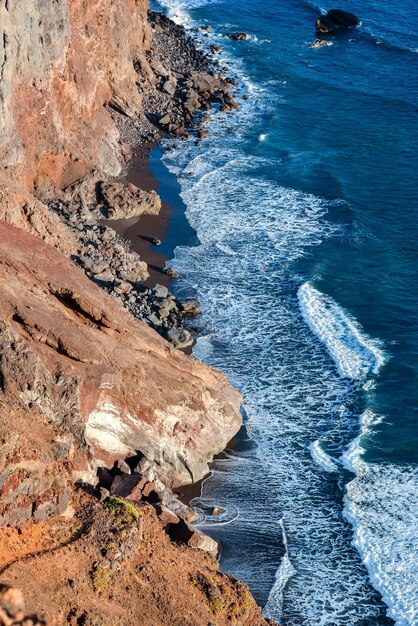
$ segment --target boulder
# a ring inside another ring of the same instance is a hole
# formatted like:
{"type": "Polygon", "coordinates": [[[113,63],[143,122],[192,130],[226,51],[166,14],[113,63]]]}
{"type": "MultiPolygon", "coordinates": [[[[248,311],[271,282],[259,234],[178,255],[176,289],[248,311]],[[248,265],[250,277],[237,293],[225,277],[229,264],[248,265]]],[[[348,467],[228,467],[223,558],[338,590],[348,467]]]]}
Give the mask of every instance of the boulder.
{"type": "Polygon", "coordinates": [[[161,304],[158,312],[160,319],[164,319],[169,316],[170,312],[176,310],[177,308],[176,302],[170,299],[165,299],[161,304]]]}
{"type": "Polygon", "coordinates": [[[176,278],[179,276],[179,272],[175,269],[170,267],[163,270],[165,274],[166,274],[172,278],[176,278]]]}
{"type": "Polygon", "coordinates": [[[170,122],[170,118],[169,114],[164,115],[159,121],[159,124],[164,126],[169,124],[170,122]]]}
{"type": "Polygon", "coordinates": [[[168,508],[168,509],[176,514],[180,518],[184,519],[189,522],[192,522],[197,519],[197,516],[193,509],[189,506],[180,501],[176,494],[169,488],[165,488],[160,495],[161,504],[168,508]]]}
{"type": "Polygon", "coordinates": [[[180,519],[174,512],[164,505],[160,504],[156,504],[154,507],[156,511],[158,517],[160,521],[164,527],[170,524],[175,524],[179,523],[180,519]]]}
{"type": "Polygon", "coordinates": [[[110,269],[106,269],[106,270],[97,274],[95,274],[94,278],[99,281],[102,282],[113,282],[115,277],[113,273],[110,269]]]}
{"type": "Polygon", "coordinates": [[[139,216],[144,214],[157,215],[161,208],[161,201],[157,193],[153,190],[149,192],[142,190],[130,183],[116,182],[102,183],[101,187],[101,191],[106,208],[108,219],[124,219],[139,216]]]}
{"type": "Polygon", "coordinates": [[[197,549],[203,550],[215,557],[217,556],[219,549],[218,543],[215,540],[204,534],[195,528],[188,522],[182,519],[178,523],[169,528],[169,534],[172,540],[197,549]]]}
{"type": "Polygon", "coordinates": [[[183,313],[188,316],[195,316],[200,315],[202,311],[200,306],[197,300],[193,299],[189,299],[182,302],[181,305],[183,313]]]}
{"type": "Polygon", "coordinates": [[[192,336],[189,331],[183,328],[172,328],[168,331],[167,336],[170,342],[178,349],[183,349],[192,345],[194,341],[192,336]]]}
{"type": "Polygon", "coordinates": [[[339,30],[344,30],[350,28],[354,28],[358,26],[359,20],[357,16],[349,12],[338,9],[330,9],[328,13],[317,18],[316,23],[316,33],[332,33],[339,30]]]}
{"type": "Polygon", "coordinates": [[[166,80],[163,87],[163,91],[170,95],[170,96],[174,96],[177,87],[177,83],[176,78],[172,76],[166,80]]]}
{"type": "Polygon", "coordinates": [[[158,284],[157,283],[153,289],[153,291],[156,297],[161,298],[167,298],[168,296],[168,290],[165,286],[158,284]]]}
{"type": "Polygon", "coordinates": [[[245,40],[249,39],[249,35],[247,33],[243,32],[237,32],[230,35],[229,35],[231,39],[239,41],[245,40]]]}
{"type": "Polygon", "coordinates": [[[140,474],[132,474],[122,473],[115,476],[110,487],[110,496],[122,497],[132,501],[140,501],[142,498],[143,489],[148,482],[146,478],[140,474]]]}

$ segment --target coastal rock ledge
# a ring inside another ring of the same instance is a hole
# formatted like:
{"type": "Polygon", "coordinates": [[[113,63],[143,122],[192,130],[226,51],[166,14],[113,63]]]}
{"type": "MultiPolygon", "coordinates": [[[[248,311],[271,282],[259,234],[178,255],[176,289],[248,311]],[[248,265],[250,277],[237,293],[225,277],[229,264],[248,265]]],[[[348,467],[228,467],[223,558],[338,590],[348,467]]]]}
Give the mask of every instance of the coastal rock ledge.
{"type": "Polygon", "coordinates": [[[0,222],[0,354],[0,378],[3,391],[17,396],[27,407],[35,407],[63,434],[73,436],[73,446],[82,449],[87,444],[91,458],[84,471],[84,480],[93,480],[97,466],[112,466],[116,460],[137,455],[141,460],[142,472],[171,486],[198,481],[207,473],[209,461],[226,446],[241,426],[240,395],[228,384],[224,375],[179,352],[142,322],[135,319],[107,294],[93,283],[62,254],[39,239],[13,226],[0,222]]]}

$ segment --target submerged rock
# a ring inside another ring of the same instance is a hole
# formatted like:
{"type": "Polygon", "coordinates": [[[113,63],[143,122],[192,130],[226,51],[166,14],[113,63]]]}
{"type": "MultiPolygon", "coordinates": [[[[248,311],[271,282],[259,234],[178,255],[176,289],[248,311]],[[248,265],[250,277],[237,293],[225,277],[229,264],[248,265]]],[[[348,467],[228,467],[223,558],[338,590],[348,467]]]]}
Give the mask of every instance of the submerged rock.
{"type": "Polygon", "coordinates": [[[359,20],[356,15],[346,11],[338,9],[330,9],[328,13],[317,18],[316,23],[316,33],[331,33],[340,30],[344,30],[350,28],[354,28],[358,26],[359,20]]]}

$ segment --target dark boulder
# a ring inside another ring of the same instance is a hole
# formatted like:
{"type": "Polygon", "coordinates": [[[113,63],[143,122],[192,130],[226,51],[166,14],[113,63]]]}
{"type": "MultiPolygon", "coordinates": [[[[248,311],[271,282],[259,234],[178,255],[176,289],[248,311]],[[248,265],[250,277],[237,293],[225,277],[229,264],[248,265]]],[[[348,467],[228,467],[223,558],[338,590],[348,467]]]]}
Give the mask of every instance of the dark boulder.
{"type": "Polygon", "coordinates": [[[316,33],[332,33],[338,30],[344,30],[350,28],[354,28],[358,26],[359,20],[356,15],[346,11],[338,9],[332,9],[325,15],[320,16],[316,21],[316,33]]]}
{"type": "Polygon", "coordinates": [[[243,32],[235,32],[237,33],[233,33],[226,36],[228,36],[232,39],[236,41],[240,41],[249,39],[249,35],[247,33],[243,32]]]}

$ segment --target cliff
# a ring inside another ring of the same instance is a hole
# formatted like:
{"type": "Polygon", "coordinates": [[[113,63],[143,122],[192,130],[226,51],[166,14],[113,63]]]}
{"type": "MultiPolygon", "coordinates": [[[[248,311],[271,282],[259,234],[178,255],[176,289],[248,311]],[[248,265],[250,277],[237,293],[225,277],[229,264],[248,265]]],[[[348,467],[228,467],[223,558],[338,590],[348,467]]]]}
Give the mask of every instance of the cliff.
{"type": "Polygon", "coordinates": [[[146,74],[148,66],[145,56],[151,40],[151,32],[146,17],[148,6],[147,0],[93,0],[89,2],[78,0],[34,1],[0,0],[0,22],[2,33],[0,45],[0,158],[8,173],[18,178],[28,191],[42,190],[49,184],[62,187],[85,175],[89,170],[97,169],[112,175],[119,173],[122,162],[122,151],[119,141],[119,136],[106,104],[114,106],[131,116],[137,116],[141,111],[141,97],[135,83],[145,79],[134,70],[134,61],[138,61],[146,74]]]}
{"type": "Polygon", "coordinates": [[[164,288],[144,289],[142,283],[148,276],[146,264],[102,220],[105,216],[159,211],[159,197],[127,187],[120,173],[135,143],[154,140],[166,132],[185,139],[196,112],[216,100],[226,111],[236,107],[228,81],[214,71],[210,59],[193,45],[184,31],[161,15],[148,13],[147,0],[27,0],[0,0],[0,303],[0,581],[0,624],[41,624],[73,624],[101,625],[142,623],[148,626],[184,624],[190,626],[236,624],[259,626],[267,625],[246,586],[218,571],[216,543],[189,525],[194,513],[178,501],[169,488],[202,479],[213,456],[224,448],[241,426],[240,395],[228,383],[225,376],[177,350],[183,336],[190,344],[190,335],[181,327],[185,316],[199,310],[195,302],[181,303],[164,288]],[[39,615],[27,614],[18,586],[23,589],[28,603],[39,615]]]}

